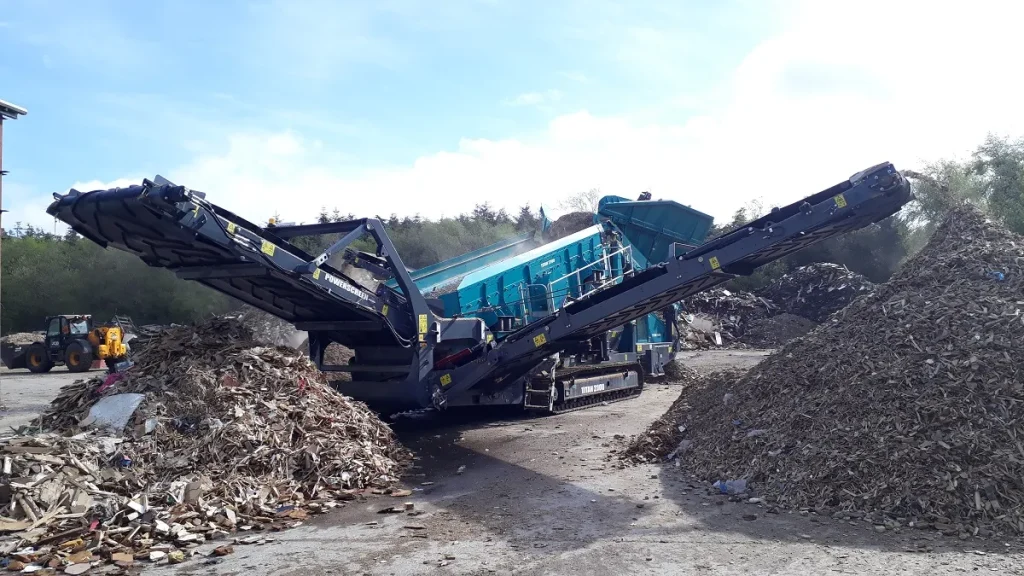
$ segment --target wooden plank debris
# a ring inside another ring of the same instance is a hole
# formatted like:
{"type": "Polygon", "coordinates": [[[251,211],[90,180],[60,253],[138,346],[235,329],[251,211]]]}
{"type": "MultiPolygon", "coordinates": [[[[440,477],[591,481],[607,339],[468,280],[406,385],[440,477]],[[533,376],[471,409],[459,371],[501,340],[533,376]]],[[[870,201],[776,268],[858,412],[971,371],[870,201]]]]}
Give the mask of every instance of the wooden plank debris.
{"type": "Polygon", "coordinates": [[[149,335],[129,372],[78,381],[63,388],[48,410],[18,436],[0,440],[4,472],[0,484],[0,534],[1,556],[31,565],[69,567],[83,562],[128,565],[139,559],[176,564],[189,556],[184,553],[207,541],[225,538],[237,530],[268,531],[287,529],[371,490],[391,490],[412,456],[398,442],[392,430],[365,406],[335,391],[307,357],[291,347],[261,345],[237,318],[216,318],[198,325],[172,327],[149,335]],[[78,426],[99,399],[124,392],[146,395],[124,430],[83,429],[78,426]]]}

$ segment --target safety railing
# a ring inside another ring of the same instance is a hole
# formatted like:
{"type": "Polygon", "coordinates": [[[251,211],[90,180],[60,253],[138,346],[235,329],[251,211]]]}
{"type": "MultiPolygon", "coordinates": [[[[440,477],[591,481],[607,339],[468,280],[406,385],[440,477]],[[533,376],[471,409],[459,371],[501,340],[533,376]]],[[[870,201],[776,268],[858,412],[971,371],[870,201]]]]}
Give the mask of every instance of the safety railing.
{"type": "Polygon", "coordinates": [[[627,264],[635,269],[636,263],[632,255],[632,246],[625,246],[612,251],[602,244],[602,256],[587,265],[546,283],[519,283],[519,289],[522,314],[519,319],[527,323],[554,313],[570,302],[582,300],[599,291],[622,280],[627,264]],[[541,288],[548,308],[538,314],[533,302],[539,297],[531,293],[531,288],[541,288]],[[584,282],[584,274],[589,274],[592,269],[600,269],[604,274],[602,282],[584,282]],[[621,254],[623,263],[618,274],[613,274],[612,259],[621,254]],[[555,290],[556,285],[574,277],[576,281],[575,287],[570,285],[563,290],[555,290]],[[556,301],[556,294],[560,294],[565,292],[560,302],[556,301]],[[572,294],[574,288],[579,291],[578,297],[572,294]]]}

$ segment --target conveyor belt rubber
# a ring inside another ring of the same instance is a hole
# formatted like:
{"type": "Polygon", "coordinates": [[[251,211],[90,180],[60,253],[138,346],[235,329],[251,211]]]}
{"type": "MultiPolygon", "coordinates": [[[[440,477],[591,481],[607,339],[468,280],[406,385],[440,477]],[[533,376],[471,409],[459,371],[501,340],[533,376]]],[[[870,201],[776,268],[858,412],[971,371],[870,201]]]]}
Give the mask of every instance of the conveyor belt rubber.
{"type": "Polygon", "coordinates": [[[236,215],[205,202],[200,195],[180,186],[145,181],[142,185],[80,193],[74,191],[55,200],[47,211],[85,237],[105,247],[110,246],[136,255],[149,265],[173,270],[179,277],[194,280],[292,323],[378,321],[381,327],[379,335],[394,336],[381,319],[378,295],[362,289],[325,264],[315,270],[302,270],[314,258],[300,249],[236,215]]]}

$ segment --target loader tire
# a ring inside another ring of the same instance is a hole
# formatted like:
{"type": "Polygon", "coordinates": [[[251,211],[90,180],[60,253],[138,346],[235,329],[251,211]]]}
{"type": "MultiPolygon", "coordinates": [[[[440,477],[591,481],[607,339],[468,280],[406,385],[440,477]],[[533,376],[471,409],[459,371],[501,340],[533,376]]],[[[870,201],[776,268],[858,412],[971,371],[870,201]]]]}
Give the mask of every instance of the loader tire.
{"type": "Polygon", "coordinates": [[[25,352],[26,356],[25,360],[27,368],[34,373],[44,373],[49,372],[53,365],[52,361],[46,348],[42,343],[36,343],[29,346],[25,352]]]}
{"type": "Polygon", "coordinates": [[[81,343],[76,341],[68,345],[65,351],[65,364],[69,372],[78,373],[87,371],[91,368],[93,361],[93,353],[81,343]]]}

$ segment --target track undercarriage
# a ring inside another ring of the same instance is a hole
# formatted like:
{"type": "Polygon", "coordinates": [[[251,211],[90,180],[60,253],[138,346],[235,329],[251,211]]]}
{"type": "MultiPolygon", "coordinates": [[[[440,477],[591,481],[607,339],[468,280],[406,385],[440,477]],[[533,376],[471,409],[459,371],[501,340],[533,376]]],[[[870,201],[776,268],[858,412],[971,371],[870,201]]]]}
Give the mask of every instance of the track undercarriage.
{"type": "Polygon", "coordinates": [[[624,400],[641,395],[644,383],[644,373],[639,362],[622,362],[591,365],[581,365],[542,371],[529,378],[526,382],[524,406],[529,412],[548,414],[559,414],[578,410],[599,404],[624,400]]]}

